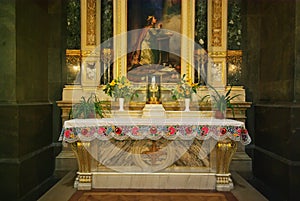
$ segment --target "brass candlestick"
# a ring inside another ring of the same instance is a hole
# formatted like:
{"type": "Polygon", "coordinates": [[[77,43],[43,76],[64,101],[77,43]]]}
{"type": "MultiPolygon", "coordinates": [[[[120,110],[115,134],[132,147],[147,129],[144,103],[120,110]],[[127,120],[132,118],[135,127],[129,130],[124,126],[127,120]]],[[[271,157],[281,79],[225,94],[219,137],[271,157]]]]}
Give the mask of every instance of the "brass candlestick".
{"type": "Polygon", "coordinates": [[[158,98],[156,96],[156,92],[158,92],[158,88],[159,89],[157,84],[155,83],[151,83],[150,87],[149,85],[149,90],[152,94],[152,97],[151,95],[149,103],[152,104],[159,104],[158,98]]]}

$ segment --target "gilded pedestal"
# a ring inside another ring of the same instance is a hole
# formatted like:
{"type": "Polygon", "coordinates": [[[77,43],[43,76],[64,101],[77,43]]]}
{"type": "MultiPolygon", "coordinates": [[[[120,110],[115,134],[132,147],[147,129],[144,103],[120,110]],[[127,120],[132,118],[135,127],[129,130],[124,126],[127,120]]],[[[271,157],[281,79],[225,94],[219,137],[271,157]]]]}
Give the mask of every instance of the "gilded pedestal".
{"type": "Polygon", "coordinates": [[[216,159],[217,164],[216,177],[216,190],[221,191],[229,191],[233,188],[233,184],[231,178],[230,179],[229,167],[234,153],[236,152],[237,148],[237,142],[234,141],[227,138],[225,140],[217,142],[216,147],[216,153],[217,161],[216,159]]]}
{"type": "Polygon", "coordinates": [[[91,157],[88,151],[88,150],[90,147],[90,142],[84,142],[78,141],[71,144],[72,150],[74,151],[78,164],[78,169],[76,181],[75,180],[74,186],[79,190],[90,190],[92,187],[92,183],[91,164],[91,157]]]}

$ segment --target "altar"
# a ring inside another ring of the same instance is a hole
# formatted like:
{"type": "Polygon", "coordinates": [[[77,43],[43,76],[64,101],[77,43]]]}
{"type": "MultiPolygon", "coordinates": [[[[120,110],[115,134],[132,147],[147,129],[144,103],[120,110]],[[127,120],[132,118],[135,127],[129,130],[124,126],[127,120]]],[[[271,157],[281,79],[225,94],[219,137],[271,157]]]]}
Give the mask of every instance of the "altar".
{"type": "MultiPolygon", "coordinates": [[[[251,140],[245,127],[246,111],[251,105],[246,99],[246,92],[243,86],[236,85],[232,86],[230,73],[239,76],[239,71],[231,72],[229,67],[233,66],[240,69],[243,52],[228,49],[227,40],[227,0],[208,1],[203,13],[208,23],[202,23],[202,18],[197,10],[202,2],[188,1],[175,1],[171,4],[163,4],[173,6],[175,13],[171,16],[161,12],[161,20],[166,19],[163,26],[166,32],[172,34],[172,38],[158,38],[156,50],[160,53],[158,63],[142,66],[130,67],[127,57],[133,51],[130,47],[135,44],[137,38],[141,32],[136,30],[144,28],[139,23],[140,17],[132,17],[133,13],[143,14],[150,11],[146,6],[144,11],[141,1],[119,0],[110,1],[111,4],[103,4],[99,1],[81,0],[80,11],[82,18],[80,30],[81,38],[79,51],[67,50],[66,55],[66,65],[80,69],[76,77],[80,80],[79,84],[69,83],[64,87],[61,101],[57,101],[57,105],[61,108],[63,127],[60,140],[72,148],[78,163],[78,171],[74,186],[81,191],[95,188],[178,189],[215,189],[221,191],[227,191],[233,188],[229,170],[230,162],[238,170],[246,173],[251,172],[251,159],[245,152],[244,145],[249,144],[251,140]],[[108,102],[105,108],[111,108],[111,115],[101,119],[69,119],[72,107],[84,97],[87,101],[90,94],[94,94],[102,101],[108,102]],[[102,90],[109,86],[116,86],[114,80],[128,77],[138,97],[129,97],[125,102],[124,110],[116,111],[116,104],[118,97],[110,97],[102,90]],[[208,95],[213,98],[215,92],[229,95],[235,97],[232,101],[232,111],[225,111],[226,117],[237,120],[211,118],[213,115],[202,115],[213,112],[212,104],[204,104],[201,100],[208,95]],[[197,84],[201,85],[189,99],[190,109],[184,112],[183,99],[173,100],[172,92],[184,76],[191,86],[197,84]],[[157,75],[157,87],[150,91],[150,79],[157,75]],[[158,108],[147,107],[148,103],[163,105],[163,111],[158,108]],[[101,29],[102,20],[114,29],[101,29]],[[200,30],[209,30],[204,38],[200,30]],[[196,28],[197,20],[205,27],[196,28]],[[101,10],[109,11],[111,15],[104,15],[101,10]],[[149,91],[156,94],[152,101],[149,91]]],[[[62,150],[58,170],[64,169],[69,160],[62,150]]]]}
{"type": "Polygon", "coordinates": [[[113,118],[93,119],[74,119],[65,121],[61,135],[61,140],[65,143],[70,143],[78,162],[78,168],[77,177],[74,183],[78,190],[87,190],[95,188],[116,189],[210,189],[215,189],[221,191],[229,191],[234,187],[230,177],[229,166],[233,155],[237,148],[237,142],[245,145],[249,144],[251,140],[243,122],[227,119],[204,118],[200,117],[192,118],[137,118],[111,117],[113,118]]]}

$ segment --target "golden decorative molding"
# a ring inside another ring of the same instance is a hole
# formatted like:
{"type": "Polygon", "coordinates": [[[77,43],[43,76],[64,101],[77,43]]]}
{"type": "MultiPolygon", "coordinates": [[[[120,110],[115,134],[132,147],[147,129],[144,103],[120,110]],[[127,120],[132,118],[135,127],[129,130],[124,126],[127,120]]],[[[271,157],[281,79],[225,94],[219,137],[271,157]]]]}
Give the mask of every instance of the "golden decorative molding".
{"type": "Polygon", "coordinates": [[[212,27],[211,31],[212,37],[211,45],[213,46],[217,46],[221,47],[222,45],[222,0],[213,0],[212,3],[212,27]]]}
{"type": "Polygon", "coordinates": [[[209,57],[218,57],[222,58],[226,57],[227,53],[226,51],[217,51],[215,52],[210,52],[208,53],[209,57]]]}
{"type": "MultiPolygon", "coordinates": [[[[127,14],[127,0],[113,0],[113,6],[114,46],[114,77],[123,76],[121,75],[127,76],[127,14]]],[[[188,78],[193,79],[193,75],[194,55],[193,49],[194,49],[193,43],[194,39],[194,26],[195,0],[189,0],[181,4],[181,22],[181,34],[185,37],[184,42],[182,39],[181,46],[182,50],[180,56],[186,59],[181,59],[181,74],[187,74],[188,78]]]]}
{"type": "Polygon", "coordinates": [[[242,50],[228,50],[227,52],[227,56],[242,56],[242,50]]]}
{"type": "Polygon", "coordinates": [[[181,32],[182,36],[181,43],[181,75],[186,74],[188,80],[193,80],[194,72],[194,35],[195,13],[195,2],[194,0],[190,0],[183,3],[182,1],[181,10],[181,32]]]}
{"type": "Polygon", "coordinates": [[[227,53],[227,58],[226,56],[227,62],[228,63],[232,63],[232,64],[240,66],[242,63],[242,51],[240,50],[228,50],[227,53]]]}
{"type": "Polygon", "coordinates": [[[84,89],[86,87],[91,88],[91,87],[95,88],[99,85],[100,81],[100,52],[97,48],[100,44],[100,25],[101,27],[100,18],[100,7],[101,1],[93,0],[81,0],[81,61],[82,59],[81,66],[81,85],[84,89]]]}
{"type": "Polygon", "coordinates": [[[81,53],[82,57],[87,57],[91,55],[92,51],[90,50],[82,50],[81,53]]]}
{"type": "Polygon", "coordinates": [[[222,87],[226,86],[227,78],[226,64],[227,48],[227,0],[212,0],[208,2],[208,45],[207,50],[208,48],[208,54],[211,59],[209,59],[207,72],[208,76],[208,83],[215,86],[222,87]]]}
{"type": "Polygon", "coordinates": [[[99,51],[85,50],[81,50],[81,53],[82,57],[100,57],[100,52],[99,51]]]}
{"type": "Polygon", "coordinates": [[[86,21],[87,32],[86,35],[86,44],[89,45],[96,45],[96,13],[96,0],[87,0],[87,4],[86,21]]]}
{"type": "Polygon", "coordinates": [[[125,77],[127,74],[127,22],[127,0],[114,0],[113,3],[113,20],[114,30],[113,28],[114,36],[114,78],[117,77],[124,75],[125,77]]]}
{"type": "Polygon", "coordinates": [[[82,50],[76,49],[67,49],[66,51],[66,55],[80,55],[81,51],[82,50]]]}
{"type": "Polygon", "coordinates": [[[66,52],[66,63],[68,64],[77,65],[79,64],[80,66],[81,60],[81,51],[79,50],[73,50],[67,49],[66,52]]]}

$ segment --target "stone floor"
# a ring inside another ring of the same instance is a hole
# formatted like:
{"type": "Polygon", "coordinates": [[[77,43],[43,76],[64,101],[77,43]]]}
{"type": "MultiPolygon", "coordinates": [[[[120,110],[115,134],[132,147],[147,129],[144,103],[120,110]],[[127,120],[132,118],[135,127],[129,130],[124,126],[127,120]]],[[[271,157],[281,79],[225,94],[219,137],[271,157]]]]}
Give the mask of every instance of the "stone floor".
{"type": "MultiPolygon", "coordinates": [[[[55,200],[64,201],[68,201],[76,191],[77,190],[73,188],[73,182],[75,177],[75,173],[76,172],[72,171],[67,174],[55,185],[38,200],[39,201],[51,201],[55,200]]],[[[232,177],[235,187],[231,192],[239,201],[267,201],[267,199],[254,188],[236,172],[232,172],[232,177]]],[[[194,199],[192,193],[190,197],[186,196],[185,195],[185,200],[190,200],[194,199]]],[[[153,199],[150,199],[150,195],[147,199],[144,195],[143,200],[153,200],[153,199]]],[[[118,201],[124,201],[126,200],[118,199],[118,201]]],[[[166,199],[160,198],[159,201],[160,199],[162,201],[166,199]]],[[[206,200],[211,200],[212,197],[211,197],[206,200]]],[[[168,197],[167,201],[168,199],[169,201],[169,195],[168,197]]],[[[135,200],[137,201],[137,199],[133,199],[135,200]]]]}
{"type": "Polygon", "coordinates": [[[70,201],[184,201],[182,200],[191,201],[238,201],[231,192],[200,191],[198,190],[155,190],[113,190],[109,191],[105,190],[97,190],[95,191],[79,191],[73,195],[70,201]]]}

